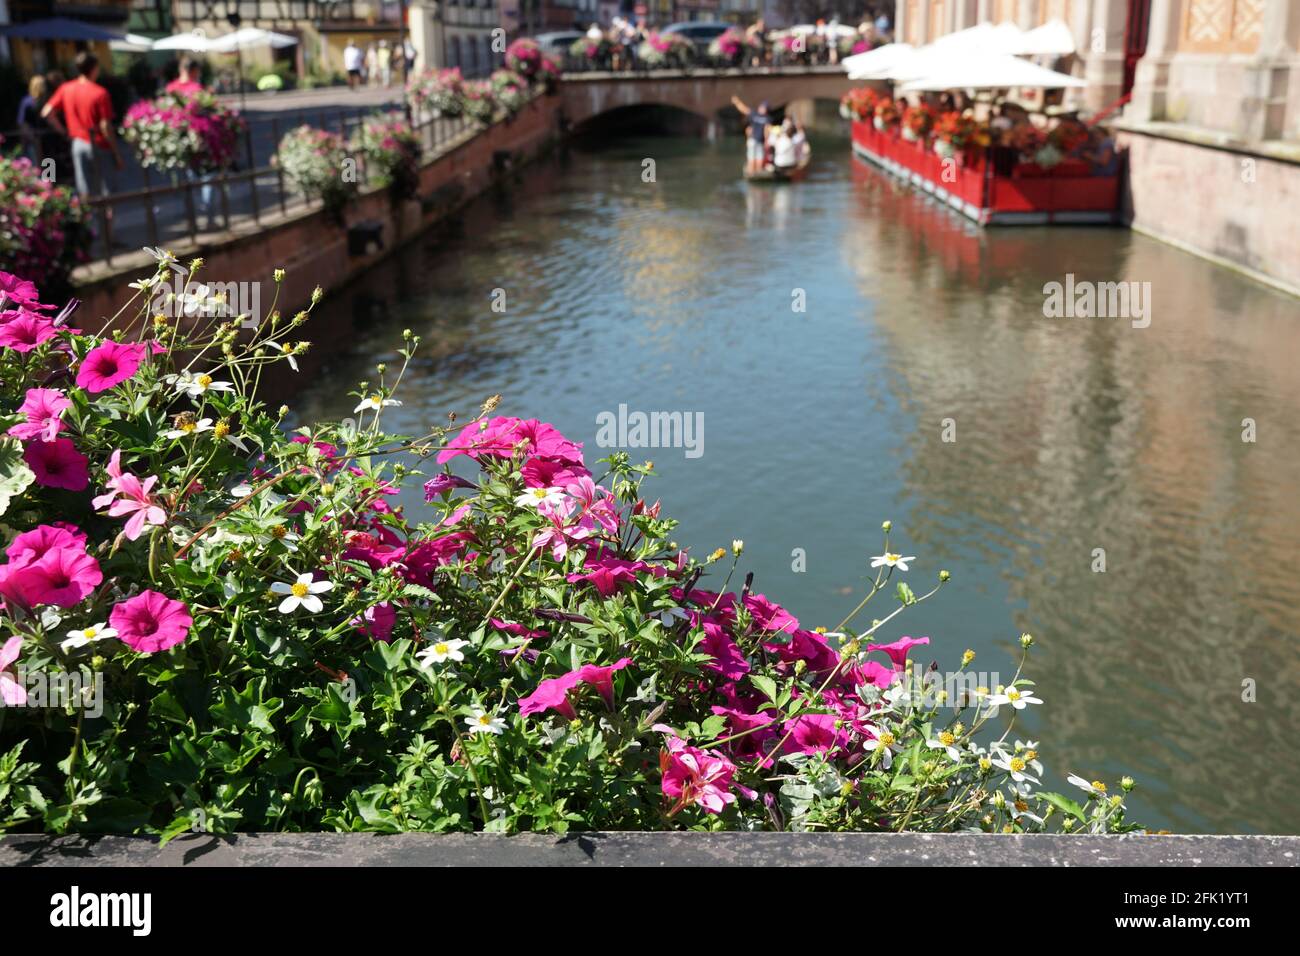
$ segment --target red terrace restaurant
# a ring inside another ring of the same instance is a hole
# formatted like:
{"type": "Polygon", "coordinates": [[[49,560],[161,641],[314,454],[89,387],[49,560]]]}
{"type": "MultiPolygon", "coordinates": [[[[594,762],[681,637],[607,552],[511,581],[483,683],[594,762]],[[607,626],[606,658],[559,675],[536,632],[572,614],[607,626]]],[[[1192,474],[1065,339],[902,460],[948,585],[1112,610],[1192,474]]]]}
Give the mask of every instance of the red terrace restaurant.
{"type": "MultiPolygon", "coordinates": [[[[1054,135],[1031,123],[1026,112],[1015,130],[1003,126],[1004,134],[1025,133],[1037,146],[1017,148],[1004,144],[989,147],[978,141],[978,132],[986,138],[990,127],[955,111],[940,117],[933,130],[926,123],[919,129],[910,128],[906,116],[900,116],[894,100],[863,89],[855,109],[849,102],[854,154],[921,189],[982,225],[1112,223],[1120,217],[1120,165],[1113,160],[1102,167],[1052,145],[1054,135]],[[949,120],[947,133],[935,134],[944,119],[949,120]],[[863,114],[863,107],[874,110],[872,115],[863,114]]],[[[899,43],[845,60],[852,79],[893,79],[897,95],[919,104],[925,95],[948,91],[999,93],[1084,86],[1080,79],[1036,65],[1009,53],[935,47],[916,50],[899,43]]],[[[1069,127],[1088,137],[1088,127],[1068,119],[1069,127]]],[[[990,110],[993,104],[986,100],[977,106],[990,110]]]]}

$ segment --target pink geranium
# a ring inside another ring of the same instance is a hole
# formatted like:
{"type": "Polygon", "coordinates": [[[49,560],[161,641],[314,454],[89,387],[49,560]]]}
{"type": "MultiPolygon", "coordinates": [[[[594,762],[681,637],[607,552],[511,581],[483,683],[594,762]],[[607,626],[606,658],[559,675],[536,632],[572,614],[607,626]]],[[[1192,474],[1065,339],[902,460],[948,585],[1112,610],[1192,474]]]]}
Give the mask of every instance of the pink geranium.
{"type": "Polygon", "coordinates": [[[756,796],[756,792],[740,785],[732,779],[738,769],[731,761],[719,755],[690,746],[665,725],[655,725],[655,729],[668,734],[665,748],[661,753],[662,792],[674,802],[668,812],[670,817],[689,805],[698,805],[707,813],[718,814],[738,799],[729,788],[734,787],[750,800],[756,796]]]}
{"type": "Polygon", "coordinates": [[[13,636],[0,647],[0,701],[7,706],[24,706],[27,701],[27,695],[24,687],[8,669],[17,659],[21,650],[22,640],[21,636],[13,636]]]}
{"type": "Polygon", "coordinates": [[[90,351],[83,360],[78,370],[75,384],[93,394],[103,392],[132,377],[136,372],[146,353],[147,346],[143,343],[120,343],[109,340],[104,342],[90,351]]]}
{"type": "Polygon", "coordinates": [[[590,664],[584,665],[576,671],[579,681],[594,686],[604,699],[608,707],[612,710],[615,705],[612,680],[614,673],[624,668],[631,663],[631,659],[626,657],[609,666],[601,666],[590,664]]]}
{"type": "Polygon", "coordinates": [[[110,614],[109,623],[117,632],[118,638],[139,653],[151,653],[168,649],[185,641],[193,621],[186,605],[182,602],[171,599],[156,591],[147,590],[124,602],[117,604],[110,614]]]}
{"type": "Polygon", "coordinates": [[[58,334],[58,329],[49,318],[24,308],[0,312],[0,345],[21,353],[29,352],[58,334]]]}
{"type": "Polygon", "coordinates": [[[129,540],[136,540],[148,525],[163,525],[166,521],[166,515],[157,498],[150,493],[157,480],[157,476],[150,476],[143,480],[122,470],[120,463],[121,449],[113,451],[107,469],[111,479],[106,483],[110,493],[98,496],[92,500],[92,507],[97,510],[108,506],[110,516],[116,517],[131,514],[123,532],[129,540]]]}
{"type": "Polygon", "coordinates": [[[930,637],[924,637],[917,639],[905,636],[890,644],[884,645],[868,645],[867,650],[872,651],[879,651],[885,653],[892,661],[895,671],[904,669],[908,652],[913,646],[929,645],[930,637]]]}
{"type": "Polygon", "coordinates": [[[32,388],[27,391],[23,402],[17,410],[26,420],[10,427],[8,435],[24,440],[37,439],[46,442],[54,441],[63,425],[61,418],[63,412],[74,404],[58,389],[32,388]]]}
{"type": "Polygon", "coordinates": [[[521,716],[554,710],[562,716],[571,720],[577,717],[567,695],[580,681],[578,671],[571,671],[562,676],[541,681],[532,693],[519,699],[518,703],[521,716]]]}
{"type": "Polygon", "coordinates": [[[30,442],[24,449],[23,457],[35,475],[36,482],[44,486],[82,492],[89,484],[88,460],[77,451],[72,441],[66,438],[58,438],[53,441],[30,442]]]}

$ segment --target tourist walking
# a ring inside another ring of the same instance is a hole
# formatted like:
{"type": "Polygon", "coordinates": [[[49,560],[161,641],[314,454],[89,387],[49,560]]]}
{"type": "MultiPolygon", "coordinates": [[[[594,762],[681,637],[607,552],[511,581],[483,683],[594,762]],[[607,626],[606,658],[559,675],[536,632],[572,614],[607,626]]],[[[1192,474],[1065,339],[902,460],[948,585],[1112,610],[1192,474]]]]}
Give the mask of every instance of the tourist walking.
{"type": "Polygon", "coordinates": [[[107,196],[117,188],[115,172],[124,168],[114,130],[114,112],[107,89],[98,84],[99,64],[97,57],[88,51],[83,51],[76,56],[77,78],[58,87],[39,113],[58,133],[71,141],[71,154],[75,185],[79,195],[86,197],[96,194],[107,196]],[[109,170],[104,162],[111,157],[113,169],[109,170]]]}
{"type": "Polygon", "coordinates": [[[17,114],[17,125],[23,145],[23,153],[34,163],[39,164],[47,153],[49,144],[50,125],[41,115],[42,110],[48,99],[48,85],[45,78],[39,75],[31,78],[28,85],[28,92],[20,102],[17,114]]]}
{"type": "Polygon", "coordinates": [[[378,44],[377,57],[377,63],[379,75],[379,84],[385,88],[392,87],[392,51],[386,39],[381,39],[378,44]]]}
{"type": "Polygon", "coordinates": [[[349,88],[355,90],[360,86],[362,78],[362,71],[364,63],[364,53],[355,43],[353,39],[349,38],[343,52],[343,60],[349,88]]]}

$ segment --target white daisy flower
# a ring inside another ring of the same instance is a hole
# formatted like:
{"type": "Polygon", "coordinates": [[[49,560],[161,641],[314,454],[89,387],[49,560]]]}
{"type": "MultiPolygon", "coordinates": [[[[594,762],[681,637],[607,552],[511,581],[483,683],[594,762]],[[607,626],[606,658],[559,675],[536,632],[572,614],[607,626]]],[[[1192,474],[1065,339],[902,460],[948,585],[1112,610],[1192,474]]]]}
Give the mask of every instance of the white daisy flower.
{"type": "Polygon", "coordinates": [[[69,631],[65,640],[61,642],[60,647],[65,651],[86,646],[95,641],[117,637],[118,631],[104,623],[92,625],[83,629],[77,629],[69,631]]]}
{"type": "Polygon", "coordinates": [[[1091,796],[1100,797],[1104,797],[1108,796],[1106,784],[1100,781],[1089,781],[1075,774],[1071,774],[1067,776],[1067,781],[1075,786],[1087,791],[1091,796]]]}
{"type": "Polygon", "coordinates": [[[180,264],[176,258],[171,252],[160,247],[156,248],[146,246],[142,249],[157,261],[159,265],[164,265],[179,274],[184,274],[188,273],[188,269],[180,264]]]}
{"type": "Polygon", "coordinates": [[[365,410],[369,410],[380,411],[383,407],[398,406],[402,406],[402,401],[391,399],[385,399],[380,395],[376,394],[364,398],[354,409],[354,413],[359,413],[365,410]]]}
{"type": "Polygon", "coordinates": [[[444,638],[433,642],[418,655],[422,669],[427,669],[434,664],[441,664],[447,661],[460,662],[465,659],[461,649],[470,643],[464,640],[444,638]]]}
{"type": "Polygon", "coordinates": [[[295,357],[296,347],[288,342],[280,343],[268,340],[264,343],[264,347],[272,349],[280,353],[287,361],[293,371],[298,372],[299,368],[297,361],[295,357]]]}
{"type": "Polygon", "coordinates": [[[208,418],[189,420],[170,430],[164,432],[164,437],[168,439],[178,439],[204,432],[213,430],[213,420],[208,418]]]}
{"type": "Polygon", "coordinates": [[[995,709],[1003,705],[1009,705],[1018,710],[1023,710],[1027,705],[1044,703],[1030,691],[1023,691],[1013,686],[1005,688],[1002,692],[988,697],[988,703],[995,709]]]}
{"type": "Polygon", "coordinates": [[[540,508],[544,506],[554,508],[563,504],[566,498],[564,491],[557,487],[536,487],[528,489],[515,499],[515,505],[522,507],[540,508]]]}
{"type": "Polygon", "coordinates": [[[957,737],[949,731],[941,731],[926,743],[931,748],[944,750],[952,760],[959,762],[963,753],[957,745],[957,737]]]}
{"type": "Polygon", "coordinates": [[[480,708],[474,708],[471,716],[464,719],[470,734],[487,733],[498,735],[502,734],[506,727],[504,720],[494,713],[489,713],[480,708]]]}
{"type": "Polygon", "coordinates": [[[891,766],[893,754],[902,748],[898,745],[896,736],[889,730],[882,728],[877,728],[875,732],[875,739],[867,742],[867,747],[877,755],[882,769],[888,770],[891,766]]]}
{"type": "Polygon", "coordinates": [[[207,374],[196,375],[187,371],[175,376],[173,383],[177,390],[192,397],[201,397],[210,391],[219,392],[230,392],[234,390],[233,384],[227,381],[219,381],[207,374]]]}
{"type": "Polygon", "coordinates": [[[992,760],[992,764],[1008,773],[1015,783],[1022,783],[1026,781],[1035,784],[1039,783],[1038,779],[1025,772],[1028,768],[1025,760],[1018,756],[1000,753],[997,759],[992,760]]]}
{"type": "Polygon", "coordinates": [[[903,556],[899,554],[890,552],[886,552],[884,555],[872,557],[871,568],[883,567],[897,568],[902,571],[908,571],[908,562],[915,560],[915,556],[903,556]]]}
{"type": "Polygon", "coordinates": [[[332,589],[333,583],[327,580],[313,581],[313,575],[309,572],[297,575],[295,583],[274,582],[271,586],[271,592],[286,595],[277,608],[282,615],[291,613],[301,606],[311,613],[319,613],[323,608],[323,603],[317,595],[332,589]]]}

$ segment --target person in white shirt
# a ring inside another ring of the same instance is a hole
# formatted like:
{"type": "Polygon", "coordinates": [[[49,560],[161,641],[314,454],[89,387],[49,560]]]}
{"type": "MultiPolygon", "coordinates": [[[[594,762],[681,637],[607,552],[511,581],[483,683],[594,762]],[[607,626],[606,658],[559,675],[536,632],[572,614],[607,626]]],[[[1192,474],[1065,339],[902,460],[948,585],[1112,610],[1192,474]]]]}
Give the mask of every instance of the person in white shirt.
{"type": "Polygon", "coordinates": [[[778,169],[791,169],[797,165],[797,148],[792,135],[793,125],[788,119],[779,128],[775,135],[773,146],[773,164],[778,169]]]}
{"type": "Polygon", "coordinates": [[[356,89],[360,85],[362,77],[362,70],[364,62],[364,53],[355,43],[353,39],[349,38],[343,52],[344,68],[347,74],[349,88],[356,89]]]}

